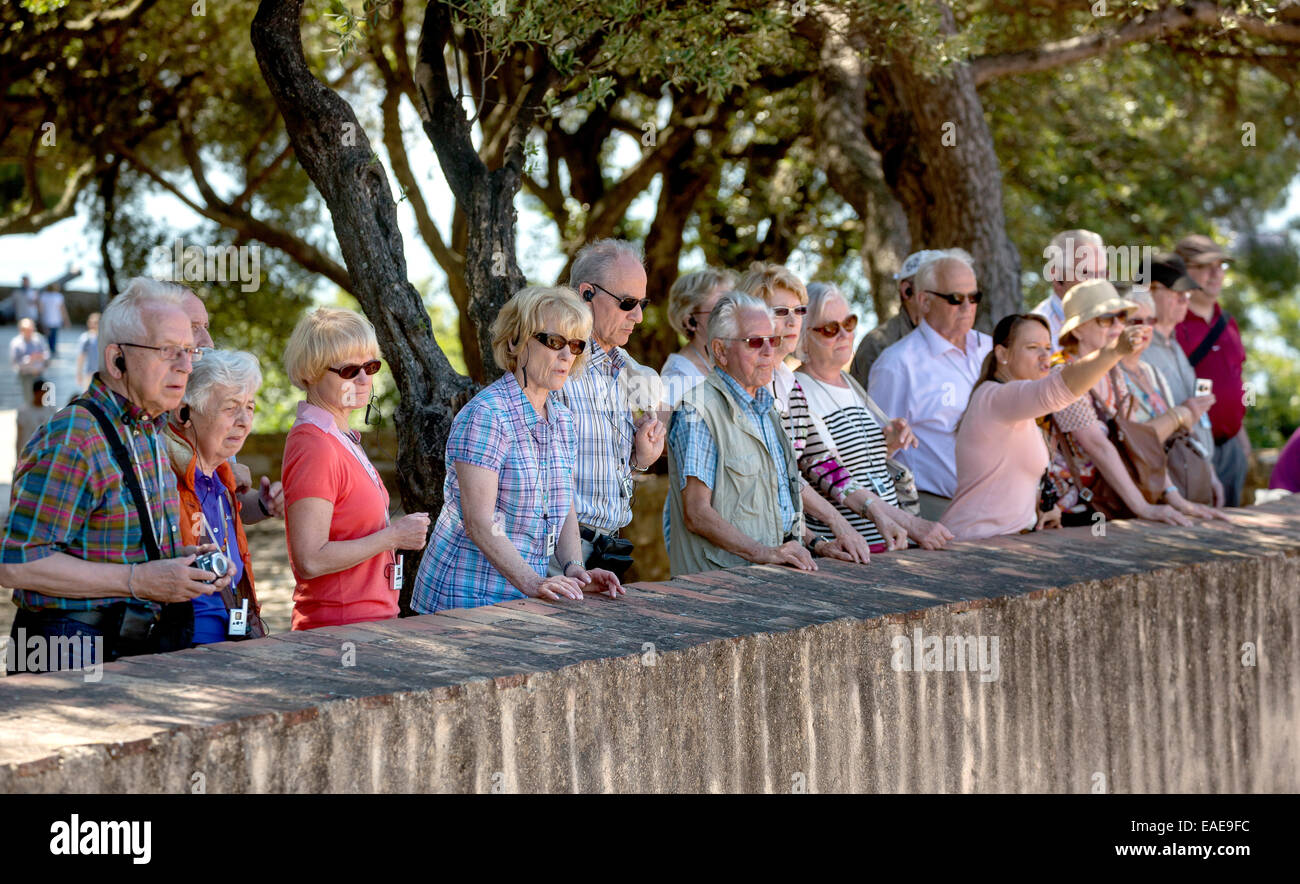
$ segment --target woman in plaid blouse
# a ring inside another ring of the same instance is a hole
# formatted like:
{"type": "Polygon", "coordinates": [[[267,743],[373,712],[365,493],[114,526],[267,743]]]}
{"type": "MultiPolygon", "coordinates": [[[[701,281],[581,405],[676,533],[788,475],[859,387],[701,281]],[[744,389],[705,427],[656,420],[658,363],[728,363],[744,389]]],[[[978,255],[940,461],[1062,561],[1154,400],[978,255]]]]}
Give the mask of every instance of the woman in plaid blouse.
{"type": "Polygon", "coordinates": [[[554,395],[580,366],[591,330],[591,315],[574,292],[566,288],[527,287],[509,301],[492,325],[494,359],[507,373],[472,399],[455,418],[447,443],[444,503],[417,576],[411,607],[424,614],[452,608],[475,607],[528,596],[551,600],[583,598],[583,590],[619,596],[624,590],[612,572],[584,567],[574,502],[574,432],[571,412],[554,395]],[[547,577],[547,562],[558,547],[564,574],[547,577]]]}

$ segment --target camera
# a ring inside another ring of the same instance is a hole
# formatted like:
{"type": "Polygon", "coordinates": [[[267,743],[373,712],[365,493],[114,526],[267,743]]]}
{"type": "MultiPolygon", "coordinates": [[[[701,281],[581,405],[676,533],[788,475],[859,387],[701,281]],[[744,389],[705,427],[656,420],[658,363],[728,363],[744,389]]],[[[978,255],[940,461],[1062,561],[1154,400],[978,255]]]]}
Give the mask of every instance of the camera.
{"type": "Polygon", "coordinates": [[[1040,484],[1038,508],[1039,512],[1047,512],[1057,505],[1059,498],[1059,492],[1049,472],[1045,472],[1040,480],[1040,484]]]}
{"type": "Polygon", "coordinates": [[[204,582],[213,583],[226,575],[230,565],[230,559],[220,551],[212,551],[198,556],[193,563],[191,567],[206,571],[213,575],[212,579],[204,582]]]}

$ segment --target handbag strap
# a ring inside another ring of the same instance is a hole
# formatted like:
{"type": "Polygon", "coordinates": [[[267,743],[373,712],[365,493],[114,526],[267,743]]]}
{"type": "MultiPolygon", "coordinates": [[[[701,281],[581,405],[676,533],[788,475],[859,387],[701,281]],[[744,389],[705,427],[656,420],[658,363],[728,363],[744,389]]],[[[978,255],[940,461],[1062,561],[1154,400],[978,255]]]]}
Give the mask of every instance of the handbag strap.
{"type": "Polygon", "coordinates": [[[69,404],[82,406],[96,418],[108,442],[112,453],[124,477],[125,482],[133,498],[141,525],[142,538],[147,556],[150,561],[161,559],[162,555],[152,527],[152,521],[140,482],[129,454],[116,429],[102,409],[91,400],[83,397],[75,400],[69,404]]]}
{"type": "Polygon", "coordinates": [[[1221,311],[1217,320],[1203,339],[1188,357],[1189,362],[1194,369],[1206,357],[1226,328],[1227,322],[1226,315],[1221,311]]]}
{"type": "Polygon", "coordinates": [[[1056,447],[1064,456],[1071,474],[1071,478],[1079,493],[1079,499],[1090,505],[1093,495],[1091,490],[1082,484],[1082,478],[1077,465],[1067,433],[1061,430],[1054,414],[1048,417],[1053,433],[1060,438],[1060,443],[1056,447]]]}

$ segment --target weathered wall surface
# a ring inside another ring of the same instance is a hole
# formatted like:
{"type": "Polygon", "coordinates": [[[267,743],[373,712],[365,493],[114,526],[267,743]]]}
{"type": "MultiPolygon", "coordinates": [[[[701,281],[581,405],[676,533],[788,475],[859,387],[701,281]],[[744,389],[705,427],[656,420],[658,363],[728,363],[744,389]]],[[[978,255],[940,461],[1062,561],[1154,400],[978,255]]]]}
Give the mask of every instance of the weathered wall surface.
{"type": "Polygon", "coordinates": [[[200,782],[207,791],[861,791],[1268,792],[1300,789],[1300,498],[1253,509],[1232,528],[1112,524],[1103,538],[1082,529],[1010,538],[942,553],[909,552],[878,557],[865,568],[826,563],[815,576],[761,566],[639,586],[618,602],[596,597],[575,606],[523,601],[482,609],[297,634],[112,664],[90,685],[75,673],[0,680],[0,791],[189,791],[200,782]],[[986,639],[986,672],[898,670],[893,639],[974,635],[986,639]]]}

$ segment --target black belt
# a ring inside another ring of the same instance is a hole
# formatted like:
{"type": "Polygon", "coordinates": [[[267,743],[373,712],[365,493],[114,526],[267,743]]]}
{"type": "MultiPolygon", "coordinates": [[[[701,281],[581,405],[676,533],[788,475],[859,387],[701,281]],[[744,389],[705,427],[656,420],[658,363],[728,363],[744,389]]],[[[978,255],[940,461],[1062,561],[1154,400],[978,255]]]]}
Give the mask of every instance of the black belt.
{"type": "Polygon", "coordinates": [[[67,610],[54,608],[28,609],[31,615],[47,619],[68,619],[76,621],[95,629],[102,630],[106,623],[110,623],[120,618],[120,602],[109,606],[87,610],[67,610]]]}
{"type": "Polygon", "coordinates": [[[594,543],[596,538],[600,536],[608,536],[614,539],[618,537],[618,530],[604,534],[597,532],[589,527],[580,525],[579,531],[581,539],[590,542],[594,543]]]}

